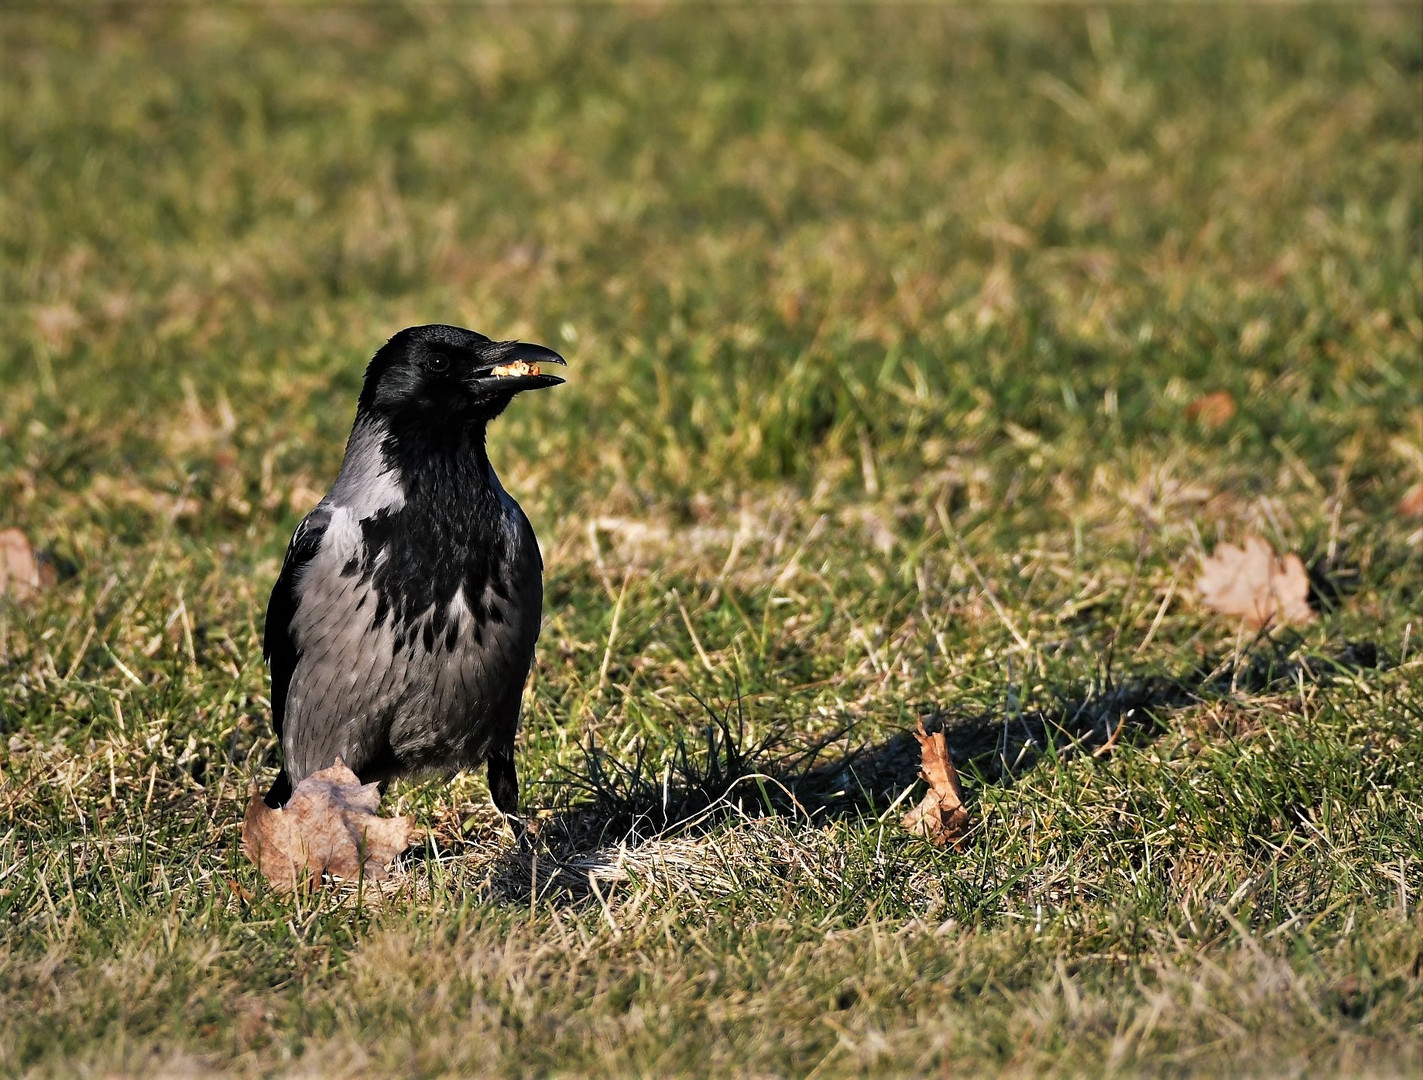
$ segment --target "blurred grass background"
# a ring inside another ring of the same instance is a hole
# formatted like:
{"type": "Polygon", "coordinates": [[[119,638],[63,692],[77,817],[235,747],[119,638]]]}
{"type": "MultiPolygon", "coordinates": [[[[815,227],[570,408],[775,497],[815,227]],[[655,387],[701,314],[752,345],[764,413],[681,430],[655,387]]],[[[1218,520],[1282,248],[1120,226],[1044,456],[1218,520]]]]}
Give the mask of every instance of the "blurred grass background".
{"type": "Polygon", "coordinates": [[[116,5],[4,9],[0,215],[0,518],[52,553],[64,579],[36,603],[0,610],[0,913],[0,1066],[12,1070],[790,1075],[1242,1071],[1397,1075],[1422,1069],[1418,605],[1423,525],[1403,509],[1423,474],[1423,35],[1417,6],[538,6],[116,5]],[[962,743],[979,829],[967,854],[933,852],[876,821],[893,793],[816,823],[722,822],[695,859],[731,859],[721,892],[664,864],[599,902],[511,902],[485,857],[507,845],[484,812],[480,778],[394,792],[461,859],[425,861],[426,891],[371,910],[342,895],[292,903],[263,894],[233,842],[248,784],[274,765],[258,640],[262,607],[290,530],[335,475],[365,359],[396,328],[433,320],[548,343],[570,358],[570,385],[514,406],[493,432],[495,463],[543,538],[550,605],[520,758],[530,805],[576,812],[589,739],[661,776],[711,708],[743,715],[748,743],[838,732],[886,751],[919,714],[1003,737],[962,743]],[[1312,564],[1325,616],[1316,627],[1255,641],[1189,602],[1201,554],[1253,530],[1312,564]],[[1119,721],[1128,684],[1141,730],[1113,755],[1072,754],[1082,720],[1119,721]],[[1224,392],[1230,416],[1193,415],[1191,403],[1224,392]]]}

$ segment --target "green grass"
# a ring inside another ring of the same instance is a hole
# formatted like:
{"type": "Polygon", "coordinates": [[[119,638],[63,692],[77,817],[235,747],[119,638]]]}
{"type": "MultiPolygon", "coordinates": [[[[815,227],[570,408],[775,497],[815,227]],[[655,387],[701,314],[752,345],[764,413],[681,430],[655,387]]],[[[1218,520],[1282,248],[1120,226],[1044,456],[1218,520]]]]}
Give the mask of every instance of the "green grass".
{"type": "Polygon", "coordinates": [[[1423,39],[1417,7],[560,7],[115,6],[1,11],[0,517],[51,553],[62,579],[36,602],[0,609],[0,1071],[41,1075],[1125,1075],[1394,1076],[1423,1074],[1423,524],[1396,509],[1423,474],[1423,39]],[[570,385],[516,404],[493,433],[493,457],[543,538],[549,601],[519,763],[543,839],[535,865],[496,826],[481,778],[394,787],[390,802],[432,831],[389,890],[273,896],[237,849],[243,801],[275,768],[259,642],[262,608],[290,530],[335,475],[365,359],[395,328],[429,320],[548,342],[570,357],[570,385]],[[1320,590],[1318,623],[1257,638],[1194,603],[1190,586],[1203,552],[1253,531],[1307,559],[1320,590]],[[916,765],[904,735],[921,716],[946,725],[977,824],[962,851],[932,849],[896,825],[916,765]],[[1189,418],[1189,402],[1225,389],[1239,409],[1217,429],[1189,418]]]}

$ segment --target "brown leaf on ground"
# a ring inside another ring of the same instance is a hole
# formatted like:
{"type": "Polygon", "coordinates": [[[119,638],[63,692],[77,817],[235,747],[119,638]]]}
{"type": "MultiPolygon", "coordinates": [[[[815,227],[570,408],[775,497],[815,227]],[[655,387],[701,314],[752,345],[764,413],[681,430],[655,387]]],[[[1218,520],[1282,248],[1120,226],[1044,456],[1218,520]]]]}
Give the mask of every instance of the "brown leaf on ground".
{"type": "Polygon", "coordinates": [[[1279,559],[1269,544],[1258,536],[1247,537],[1243,547],[1221,543],[1212,555],[1204,559],[1196,587],[1204,605],[1220,613],[1244,618],[1249,626],[1260,628],[1268,623],[1306,625],[1317,619],[1308,602],[1309,578],[1301,558],[1292,552],[1279,559]]]}
{"type": "Polygon", "coordinates": [[[0,531],[0,597],[10,596],[17,600],[27,600],[43,589],[54,582],[53,566],[40,560],[24,533],[19,528],[8,528],[0,531]]]}
{"type": "Polygon", "coordinates": [[[1186,408],[1186,415],[1188,419],[1196,421],[1209,428],[1217,428],[1228,422],[1236,414],[1236,403],[1230,391],[1221,390],[1200,397],[1192,401],[1186,408]]]}
{"type": "Polygon", "coordinates": [[[1401,516],[1407,518],[1423,518],[1423,482],[1419,482],[1408,490],[1398,504],[1398,510],[1401,516]]]}
{"type": "Polygon", "coordinates": [[[949,754],[944,732],[927,733],[921,719],[914,734],[921,747],[921,777],[930,787],[920,804],[903,816],[902,823],[904,828],[929,840],[939,847],[952,842],[956,848],[962,850],[962,839],[969,825],[969,815],[963,804],[963,795],[956,769],[949,754]]]}
{"type": "Polygon", "coordinates": [[[255,791],[248,804],[242,830],[243,850],[278,891],[292,892],[307,872],[316,882],[324,872],[340,878],[384,879],[390,863],[408,846],[413,829],[411,817],[382,818],[376,815],[380,797],[376,783],[362,785],[356,775],[339,759],[332,767],[313,774],[299,783],[283,809],[268,808],[255,791]]]}

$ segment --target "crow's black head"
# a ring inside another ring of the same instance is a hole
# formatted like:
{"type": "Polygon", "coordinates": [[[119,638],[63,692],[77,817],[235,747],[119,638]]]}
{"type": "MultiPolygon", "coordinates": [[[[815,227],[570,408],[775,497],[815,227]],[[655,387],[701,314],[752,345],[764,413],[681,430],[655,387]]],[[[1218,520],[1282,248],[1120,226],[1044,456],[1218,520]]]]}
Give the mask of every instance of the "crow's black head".
{"type": "Polygon", "coordinates": [[[497,342],[473,331],[449,325],[436,324],[407,328],[395,334],[374,356],[367,369],[358,408],[359,413],[386,420],[399,427],[411,425],[428,430],[482,425],[497,416],[519,392],[561,384],[562,378],[540,372],[540,365],[566,363],[560,355],[542,346],[515,341],[497,342]]]}

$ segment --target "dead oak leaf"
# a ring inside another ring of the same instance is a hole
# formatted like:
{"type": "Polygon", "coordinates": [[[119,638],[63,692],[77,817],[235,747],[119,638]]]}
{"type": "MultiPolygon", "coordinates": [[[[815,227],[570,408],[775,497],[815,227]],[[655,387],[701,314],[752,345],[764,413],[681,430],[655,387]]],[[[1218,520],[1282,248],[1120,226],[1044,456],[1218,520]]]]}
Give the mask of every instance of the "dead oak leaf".
{"type": "Polygon", "coordinates": [[[1204,559],[1196,587],[1204,605],[1219,613],[1243,618],[1249,626],[1260,628],[1268,623],[1306,625],[1317,619],[1308,603],[1309,579],[1305,566],[1297,554],[1289,553],[1279,559],[1268,543],[1258,536],[1246,537],[1243,547],[1221,543],[1212,555],[1204,559]]]}
{"type": "Polygon", "coordinates": [[[34,596],[43,588],[54,583],[53,566],[39,558],[26,536],[20,529],[11,527],[0,531],[0,597],[9,596],[18,601],[26,600],[34,596]]]}
{"type": "Polygon", "coordinates": [[[389,864],[408,846],[413,829],[411,817],[400,816],[387,818],[377,816],[380,797],[376,783],[362,785],[354,773],[338,758],[335,764],[300,781],[284,808],[271,809],[255,791],[247,807],[241,835],[244,851],[277,891],[292,892],[307,872],[317,881],[323,872],[339,878],[385,879],[389,864]]]}
{"type": "Polygon", "coordinates": [[[952,842],[957,849],[962,849],[962,839],[969,825],[969,815],[963,803],[963,795],[957,772],[949,754],[946,737],[943,732],[927,733],[921,718],[914,734],[921,751],[921,777],[930,787],[921,803],[903,816],[902,825],[906,830],[924,837],[939,847],[952,842]]]}
{"type": "Polygon", "coordinates": [[[1196,421],[1209,428],[1218,428],[1232,419],[1236,412],[1236,401],[1229,391],[1222,390],[1203,395],[1190,402],[1186,408],[1186,415],[1188,419],[1196,421]]]}

